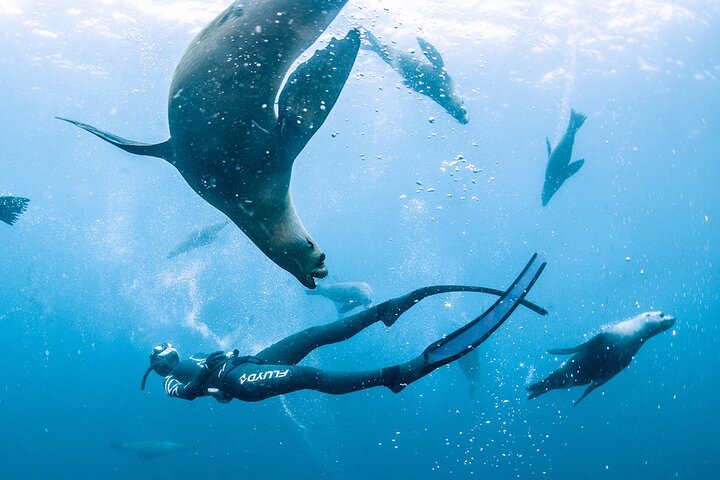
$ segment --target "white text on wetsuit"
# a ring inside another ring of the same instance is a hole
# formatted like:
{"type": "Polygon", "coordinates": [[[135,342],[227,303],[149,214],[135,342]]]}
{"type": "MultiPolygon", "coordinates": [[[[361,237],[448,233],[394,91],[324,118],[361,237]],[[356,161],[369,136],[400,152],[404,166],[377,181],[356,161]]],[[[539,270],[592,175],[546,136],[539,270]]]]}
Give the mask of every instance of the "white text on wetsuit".
{"type": "Polygon", "coordinates": [[[245,374],[241,375],[239,378],[240,383],[243,384],[247,381],[248,382],[254,382],[262,380],[277,378],[283,378],[289,373],[289,369],[283,371],[277,370],[273,370],[262,372],[253,373],[249,375],[245,374]]]}

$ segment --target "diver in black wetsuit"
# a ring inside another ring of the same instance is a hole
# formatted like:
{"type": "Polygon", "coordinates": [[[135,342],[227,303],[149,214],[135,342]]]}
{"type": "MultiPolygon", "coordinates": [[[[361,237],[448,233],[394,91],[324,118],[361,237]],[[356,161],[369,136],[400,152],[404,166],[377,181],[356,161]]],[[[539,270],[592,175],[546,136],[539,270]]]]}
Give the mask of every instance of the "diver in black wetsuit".
{"type": "Polygon", "coordinates": [[[323,326],[312,327],[290,336],[252,356],[239,356],[238,351],[227,353],[219,351],[207,356],[200,354],[181,362],[177,350],[169,343],[157,345],[150,355],[150,366],[145,373],[140,386],[143,390],[149,373],[153,371],[165,377],[165,390],[171,396],[191,400],[208,394],[224,404],[234,398],[246,401],[257,401],[303,389],[310,389],[330,394],[343,394],[377,386],[384,386],[396,393],[408,385],[436,369],[465,355],[489,337],[520,304],[540,314],[548,314],[544,309],[523,299],[544,269],[545,263],[538,255],[534,255],[523,271],[506,292],[482,287],[462,286],[437,286],[422,288],[370,308],[362,312],[323,326]],[[307,354],[316,348],[348,339],[374,323],[381,321],[387,326],[392,326],[399,316],[425,297],[441,293],[460,291],[489,293],[501,295],[497,302],[481,316],[426,348],[421,355],[410,361],[387,368],[356,372],[335,372],[297,365],[307,354]]]}

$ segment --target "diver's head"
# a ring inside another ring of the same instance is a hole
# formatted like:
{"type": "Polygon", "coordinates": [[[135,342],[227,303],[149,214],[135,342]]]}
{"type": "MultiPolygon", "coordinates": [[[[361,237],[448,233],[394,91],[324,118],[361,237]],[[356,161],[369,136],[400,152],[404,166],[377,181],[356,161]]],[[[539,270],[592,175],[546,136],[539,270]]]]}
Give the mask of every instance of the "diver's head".
{"type": "Polygon", "coordinates": [[[177,349],[170,343],[163,343],[155,346],[152,350],[150,356],[150,364],[143,377],[141,384],[141,390],[144,389],[147,378],[149,374],[153,370],[161,376],[166,376],[170,375],[175,366],[179,363],[180,359],[177,349]]]}

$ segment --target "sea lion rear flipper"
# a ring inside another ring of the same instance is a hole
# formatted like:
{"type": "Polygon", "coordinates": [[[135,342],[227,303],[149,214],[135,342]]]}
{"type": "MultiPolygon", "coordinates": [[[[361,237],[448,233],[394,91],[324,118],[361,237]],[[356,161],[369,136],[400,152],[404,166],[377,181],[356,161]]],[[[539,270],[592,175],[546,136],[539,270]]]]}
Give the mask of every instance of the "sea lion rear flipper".
{"type": "Polygon", "coordinates": [[[20,215],[25,212],[30,199],[19,197],[5,196],[0,198],[0,221],[8,224],[13,225],[20,215]]]}
{"type": "Polygon", "coordinates": [[[575,406],[581,401],[590,393],[595,389],[607,382],[610,379],[609,378],[598,380],[592,382],[579,398],[573,403],[573,407],[575,406]]]}
{"type": "Polygon", "coordinates": [[[548,137],[546,137],[546,143],[548,155],[549,158],[551,156],[552,148],[548,137]]]}
{"type": "Polygon", "coordinates": [[[444,61],[441,55],[437,49],[429,42],[421,37],[417,37],[417,41],[421,48],[423,53],[426,57],[436,68],[440,69],[444,69],[444,61]]]}
{"type": "Polygon", "coordinates": [[[56,118],[70,123],[89,132],[110,143],[130,153],[139,155],[150,156],[161,158],[168,160],[172,159],[172,148],[169,140],[158,144],[148,144],[125,139],[116,135],[103,131],[84,123],[61,117],[56,118]]]}
{"type": "Polygon", "coordinates": [[[284,142],[293,145],[293,150],[301,151],[312,136],[323,124],[337,100],[353,67],[360,45],[360,32],[354,28],[342,39],[333,38],[326,47],[315,52],[311,58],[297,67],[288,80],[279,97],[279,119],[282,136],[291,135],[297,137],[284,142]]]}
{"type": "Polygon", "coordinates": [[[584,164],[584,159],[583,159],[576,161],[569,164],[566,170],[566,174],[568,178],[577,173],[584,164]]]}

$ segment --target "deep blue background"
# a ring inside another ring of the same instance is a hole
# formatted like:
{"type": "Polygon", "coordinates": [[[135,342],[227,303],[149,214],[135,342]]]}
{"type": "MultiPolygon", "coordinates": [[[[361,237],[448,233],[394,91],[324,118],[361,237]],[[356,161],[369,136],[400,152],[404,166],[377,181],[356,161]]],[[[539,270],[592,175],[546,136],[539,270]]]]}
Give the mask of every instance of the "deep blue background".
{"type": "MultiPolygon", "coordinates": [[[[52,117],[66,115],[138,141],[162,141],[167,137],[166,96],[173,69],[193,35],[225,2],[215,2],[184,15],[189,2],[110,2],[6,2],[0,6],[0,192],[31,197],[30,208],[15,227],[0,225],[0,347],[4,357],[0,384],[0,474],[3,478],[150,479],[214,476],[250,478],[714,478],[720,470],[720,429],[715,398],[718,392],[720,161],[720,9],[715,2],[683,2],[682,6],[656,1],[579,6],[572,2],[499,4],[459,1],[448,7],[419,0],[414,11],[399,3],[353,2],[331,30],[361,24],[409,49],[418,33],[437,45],[466,100],[472,122],[462,127],[430,101],[406,90],[395,73],[364,50],[332,115],[295,163],[292,191],[302,220],[328,256],[331,280],[368,281],[378,301],[432,283],[469,283],[505,288],[535,250],[547,251],[549,266],[530,296],[552,312],[544,318],[520,310],[481,348],[474,394],[458,366],[445,367],[396,396],[380,388],[340,397],[302,392],[256,404],[167,399],[156,375],[143,393],[138,388],[152,344],[172,340],[186,354],[232,346],[250,354],[299,329],[335,319],[331,303],[307,295],[291,276],[272,264],[236,229],[228,226],[213,245],[167,261],[164,255],[191,230],[222,220],[223,216],[193,193],[172,166],[158,159],[130,156],[52,117]],[[529,403],[523,387],[560,365],[545,349],[578,344],[600,327],[650,309],[661,309],[679,318],[674,329],[650,341],[627,370],[572,409],[581,390],[553,392],[529,403]],[[564,131],[570,106],[589,116],[577,137],[574,158],[586,158],[584,169],[564,185],[545,210],[540,206],[546,134],[554,145],[564,131]],[[186,443],[189,450],[149,462],[110,447],[110,442],[153,439],[186,443]]],[[[306,363],[334,369],[366,369],[410,358],[435,339],[484,310],[492,299],[450,294],[421,303],[389,330],[379,325],[341,345],[318,350],[306,363]]]]}

